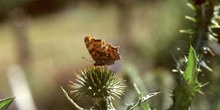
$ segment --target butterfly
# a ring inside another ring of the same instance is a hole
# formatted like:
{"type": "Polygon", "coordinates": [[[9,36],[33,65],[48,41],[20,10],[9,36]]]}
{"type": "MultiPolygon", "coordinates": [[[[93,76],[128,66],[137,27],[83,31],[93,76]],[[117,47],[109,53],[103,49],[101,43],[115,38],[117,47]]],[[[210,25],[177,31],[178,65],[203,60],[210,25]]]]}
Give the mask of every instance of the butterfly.
{"type": "Polygon", "coordinates": [[[97,66],[112,65],[116,60],[120,60],[121,58],[119,51],[119,46],[114,46],[110,43],[106,44],[105,46],[104,41],[105,40],[99,39],[97,39],[90,35],[88,37],[87,35],[84,39],[85,44],[91,56],[95,62],[94,65],[97,66]]]}

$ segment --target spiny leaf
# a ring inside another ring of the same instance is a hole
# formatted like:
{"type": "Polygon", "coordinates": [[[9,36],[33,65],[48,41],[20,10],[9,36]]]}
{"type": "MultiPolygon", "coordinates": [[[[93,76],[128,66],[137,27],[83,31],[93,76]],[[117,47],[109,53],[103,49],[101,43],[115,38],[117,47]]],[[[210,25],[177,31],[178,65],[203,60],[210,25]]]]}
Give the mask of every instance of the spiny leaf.
{"type": "Polygon", "coordinates": [[[132,110],[136,107],[140,105],[142,103],[146,101],[156,95],[162,92],[153,92],[155,93],[150,93],[147,95],[141,98],[136,102],[132,104],[129,105],[126,110],[132,110]]]}
{"type": "MultiPolygon", "coordinates": [[[[143,95],[140,90],[136,84],[133,84],[134,87],[139,98],[140,100],[143,96],[143,95]]],[[[142,109],[145,110],[150,110],[150,107],[148,103],[142,103],[141,106],[142,109]]]]}
{"type": "Polygon", "coordinates": [[[196,53],[192,46],[190,48],[188,59],[186,71],[184,72],[183,76],[189,83],[193,83],[191,82],[196,80],[194,79],[196,78],[198,74],[197,67],[198,60],[196,54],[196,53]]]}
{"type": "Polygon", "coordinates": [[[181,72],[179,77],[178,84],[173,91],[173,95],[172,97],[174,104],[168,109],[171,110],[188,110],[188,109],[190,106],[192,101],[195,96],[195,94],[199,92],[201,87],[201,86],[198,81],[197,77],[199,72],[198,69],[199,69],[198,64],[199,66],[198,62],[199,62],[197,58],[196,53],[192,46],[190,46],[190,50],[189,51],[187,65],[186,69],[182,75],[181,72]]]}

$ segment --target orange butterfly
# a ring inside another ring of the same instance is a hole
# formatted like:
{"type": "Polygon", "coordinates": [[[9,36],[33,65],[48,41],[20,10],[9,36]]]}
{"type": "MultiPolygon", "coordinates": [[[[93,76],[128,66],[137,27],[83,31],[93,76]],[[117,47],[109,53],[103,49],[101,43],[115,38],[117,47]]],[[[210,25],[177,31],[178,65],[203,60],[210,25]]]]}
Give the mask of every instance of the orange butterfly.
{"type": "Polygon", "coordinates": [[[121,59],[120,53],[118,52],[119,48],[119,46],[113,46],[113,45],[109,43],[105,45],[104,44],[104,40],[100,39],[96,39],[92,37],[94,36],[89,35],[84,38],[84,41],[89,52],[91,56],[95,62],[94,65],[97,66],[110,65],[114,64],[115,61],[121,59]]]}

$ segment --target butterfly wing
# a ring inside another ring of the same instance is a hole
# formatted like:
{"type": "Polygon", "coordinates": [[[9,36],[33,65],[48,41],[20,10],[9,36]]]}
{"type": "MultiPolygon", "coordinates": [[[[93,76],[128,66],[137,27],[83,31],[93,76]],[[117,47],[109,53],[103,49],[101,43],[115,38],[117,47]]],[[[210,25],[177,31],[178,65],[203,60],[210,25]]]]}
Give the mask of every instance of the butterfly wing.
{"type": "Polygon", "coordinates": [[[104,45],[104,41],[101,39],[96,39],[91,36],[86,36],[88,37],[85,37],[84,41],[89,52],[91,56],[95,62],[95,64],[93,65],[98,66],[109,65],[114,64],[115,60],[117,60],[121,59],[119,52],[118,53],[119,46],[113,46],[110,44],[104,45]]]}

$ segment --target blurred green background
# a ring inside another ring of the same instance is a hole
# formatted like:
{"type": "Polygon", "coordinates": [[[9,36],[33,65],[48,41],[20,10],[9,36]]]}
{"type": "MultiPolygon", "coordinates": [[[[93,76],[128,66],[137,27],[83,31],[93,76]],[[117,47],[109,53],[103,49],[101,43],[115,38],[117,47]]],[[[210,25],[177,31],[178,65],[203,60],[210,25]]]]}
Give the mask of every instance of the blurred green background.
{"type": "MultiPolygon", "coordinates": [[[[191,10],[186,6],[187,0],[94,0],[9,0],[1,0],[0,3],[0,91],[0,99],[11,96],[16,96],[13,92],[13,87],[9,80],[13,76],[18,79],[17,74],[8,74],[18,67],[24,70],[32,96],[35,105],[37,110],[69,110],[73,108],[64,96],[60,88],[62,86],[69,91],[68,85],[70,80],[74,82],[74,72],[78,72],[79,70],[92,65],[92,63],[81,58],[83,57],[92,60],[84,44],[84,37],[88,35],[92,35],[96,38],[104,39],[106,43],[111,43],[114,45],[119,45],[122,60],[117,61],[111,68],[123,77],[127,77],[128,86],[135,82],[139,85],[144,94],[155,91],[164,91],[161,95],[154,99],[151,105],[159,110],[168,108],[172,102],[169,92],[175,84],[175,79],[171,71],[175,66],[171,53],[178,46],[184,46],[187,44],[184,40],[189,35],[179,34],[179,30],[189,27],[190,22],[184,19],[185,15],[192,14],[191,10]]],[[[126,103],[133,103],[137,98],[131,85],[126,91],[125,96],[120,99],[115,98],[115,105],[119,110],[124,108],[126,103]]],[[[89,107],[90,102],[84,100],[76,99],[71,95],[80,106],[89,107]]],[[[204,99],[201,106],[206,110],[206,105],[210,106],[208,102],[214,100],[210,100],[204,99]]],[[[20,110],[15,101],[9,108],[9,110],[20,110]]],[[[10,81],[18,84],[17,89],[22,89],[22,82],[19,86],[21,80],[10,81]]],[[[27,94],[24,90],[17,94],[27,94]]],[[[211,96],[215,96],[214,92],[210,91],[211,96]]],[[[215,67],[218,71],[220,67],[215,67]]],[[[25,103],[25,95],[23,100],[25,103]]],[[[209,81],[207,78],[205,82],[209,81]]]]}

